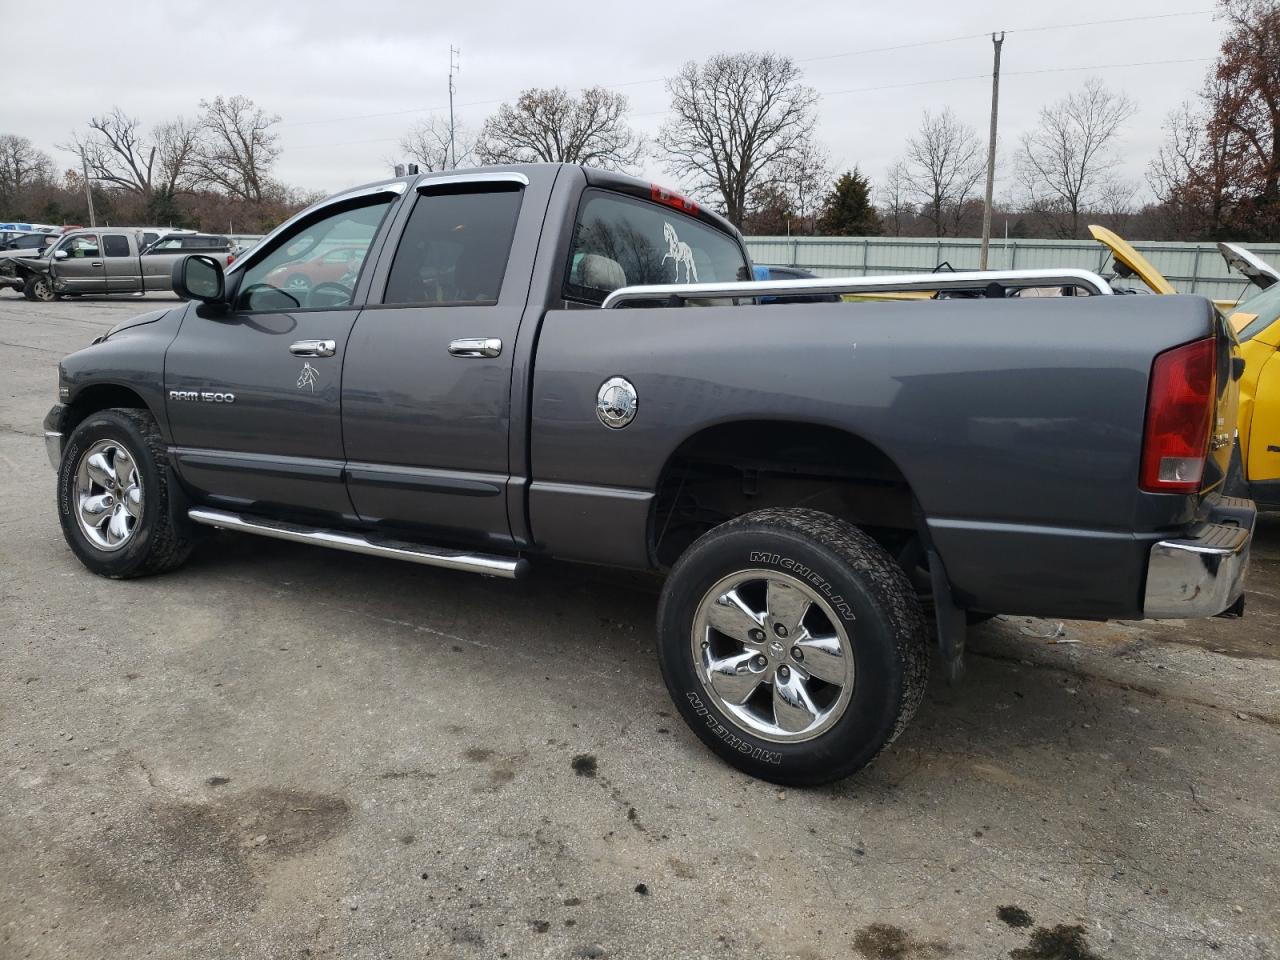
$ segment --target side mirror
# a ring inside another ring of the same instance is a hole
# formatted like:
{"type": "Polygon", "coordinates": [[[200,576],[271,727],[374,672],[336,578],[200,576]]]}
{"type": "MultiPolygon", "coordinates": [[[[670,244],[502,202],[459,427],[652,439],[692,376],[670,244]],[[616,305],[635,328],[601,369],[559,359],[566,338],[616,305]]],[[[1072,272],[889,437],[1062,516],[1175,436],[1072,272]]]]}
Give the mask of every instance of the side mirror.
{"type": "Polygon", "coordinates": [[[59,248],[54,253],[54,258],[58,260],[66,260],[69,256],[69,252],[65,249],[59,248]]]}
{"type": "Polygon", "coordinates": [[[180,297],[187,300],[198,300],[213,304],[223,303],[225,299],[225,278],[220,263],[211,257],[199,255],[190,255],[175,261],[172,274],[172,284],[174,292],[180,297]]]}

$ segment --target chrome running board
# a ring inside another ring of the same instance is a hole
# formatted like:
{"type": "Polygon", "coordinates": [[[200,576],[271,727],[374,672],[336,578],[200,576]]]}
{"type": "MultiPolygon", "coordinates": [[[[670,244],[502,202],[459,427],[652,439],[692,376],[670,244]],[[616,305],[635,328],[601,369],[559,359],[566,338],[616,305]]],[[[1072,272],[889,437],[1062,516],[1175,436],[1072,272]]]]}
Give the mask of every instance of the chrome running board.
{"type": "Polygon", "coordinates": [[[269,520],[210,508],[197,507],[189,509],[188,516],[193,522],[221,529],[264,536],[296,543],[308,544],[365,555],[397,559],[424,565],[511,579],[523,576],[529,566],[525,559],[437,548],[431,549],[403,541],[373,539],[365,535],[304,526],[282,521],[269,520]]]}

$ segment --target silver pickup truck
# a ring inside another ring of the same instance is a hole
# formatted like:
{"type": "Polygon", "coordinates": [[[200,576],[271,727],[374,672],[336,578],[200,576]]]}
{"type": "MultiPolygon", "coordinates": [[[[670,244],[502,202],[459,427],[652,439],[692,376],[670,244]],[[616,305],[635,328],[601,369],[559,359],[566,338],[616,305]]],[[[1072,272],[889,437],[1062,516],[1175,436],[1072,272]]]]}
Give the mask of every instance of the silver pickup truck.
{"type": "Polygon", "coordinates": [[[69,548],[89,570],[114,579],[157,573],[179,566],[208,527],[499,577],[518,577],[542,557],[652,571],[665,577],[656,630],[658,661],[678,711],[712,750],[749,773],[782,783],[823,783],[860,769],[900,732],[922,699],[932,642],[948,677],[958,677],[968,619],[996,613],[1085,618],[1187,618],[1239,613],[1256,507],[1223,495],[1243,364],[1226,322],[1204,298],[1117,296],[1100,276],[1076,270],[757,282],[740,234],[718,215],[658,185],[574,165],[528,165],[406,177],[355,188],[299,213],[226,269],[214,258],[192,255],[174,267],[174,289],[193,301],[128,320],[59,364],[59,399],[43,425],[57,480],[56,507],[69,548]],[[938,291],[936,299],[885,300],[909,291],[938,291]],[[812,302],[835,293],[861,302],[812,302]]]}
{"type": "Polygon", "coordinates": [[[140,228],[88,228],[66,232],[53,247],[31,257],[12,257],[0,262],[0,285],[20,290],[30,300],[49,301],[65,296],[144,293],[172,291],[173,264],[190,254],[198,253],[212,257],[225,267],[234,261],[234,244],[225,236],[184,233],[158,237],[140,228]]]}

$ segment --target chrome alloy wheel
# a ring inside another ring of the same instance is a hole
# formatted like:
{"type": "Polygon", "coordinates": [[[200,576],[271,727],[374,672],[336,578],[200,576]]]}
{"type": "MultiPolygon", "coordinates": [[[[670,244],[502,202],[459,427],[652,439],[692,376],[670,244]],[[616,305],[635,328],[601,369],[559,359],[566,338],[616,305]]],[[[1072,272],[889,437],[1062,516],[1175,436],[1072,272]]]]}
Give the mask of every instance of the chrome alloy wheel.
{"type": "Polygon", "coordinates": [[[81,457],[76,468],[75,478],[76,514],[81,531],[96,548],[103,551],[115,551],[126,545],[134,534],[142,516],[143,490],[138,469],[134,458],[121,442],[111,439],[103,439],[92,444],[81,457]]]}
{"type": "Polygon", "coordinates": [[[849,705],[854,685],[854,662],[848,628],[818,592],[795,577],[778,571],[749,569],[724,577],[706,593],[695,611],[691,640],[698,677],[717,708],[738,726],[753,736],[776,742],[801,742],[817,737],[837,722],[849,705]]]}

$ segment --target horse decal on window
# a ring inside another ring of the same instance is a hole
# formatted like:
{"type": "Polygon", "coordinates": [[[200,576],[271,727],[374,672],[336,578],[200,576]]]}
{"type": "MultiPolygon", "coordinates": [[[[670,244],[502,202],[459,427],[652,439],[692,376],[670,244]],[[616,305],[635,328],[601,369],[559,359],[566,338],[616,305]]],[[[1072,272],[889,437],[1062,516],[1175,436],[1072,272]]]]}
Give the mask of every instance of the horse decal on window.
{"type": "Polygon", "coordinates": [[[668,222],[664,222],[664,236],[668,244],[668,251],[663,257],[661,263],[665,264],[667,260],[675,260],[675,269],[674,282],[680,282],[680,267],[683,263],[685,269],[685,282],[699,282],[693,252],[688,243],[680,241],[675,228],[668,222]]]}

